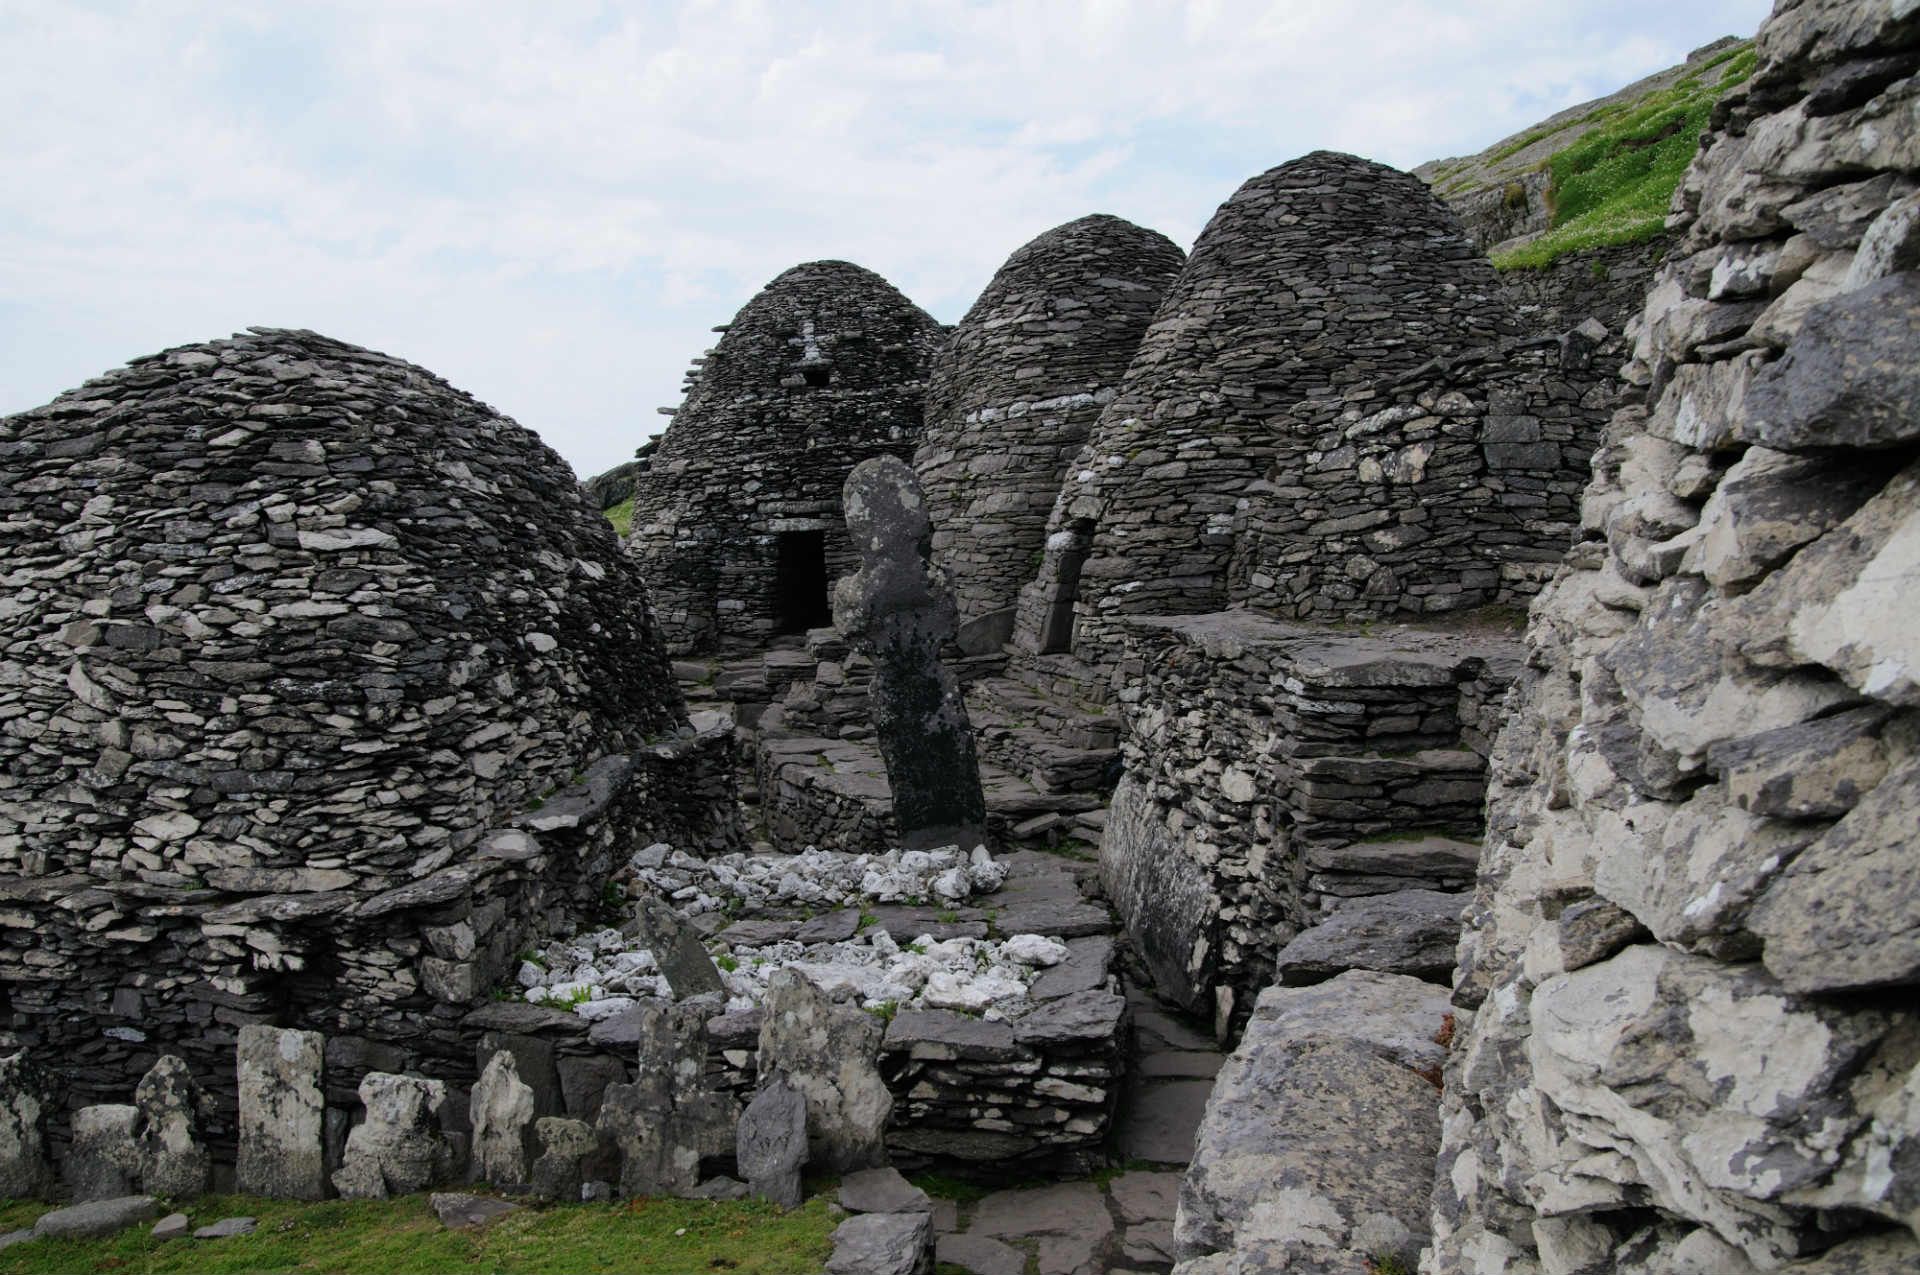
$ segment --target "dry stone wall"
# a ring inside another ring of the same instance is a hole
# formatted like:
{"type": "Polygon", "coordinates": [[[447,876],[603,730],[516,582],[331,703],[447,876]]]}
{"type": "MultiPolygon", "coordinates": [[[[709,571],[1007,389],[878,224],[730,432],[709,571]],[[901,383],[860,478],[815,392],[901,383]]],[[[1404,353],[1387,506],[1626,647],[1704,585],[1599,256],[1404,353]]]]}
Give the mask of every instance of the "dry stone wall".
{"type": "Polygon", "coordinates": [[[693,375],[689,392],[635,484],[630,551],[643,568],[667,644],[679,653],[764,644],[772,637],[828,623],[827,583],[856,566],[841,514],[841,488],[857,463],[882,454],[911,459],[921,428],[929,367],[943,331],[938,324],[879,276],[847,262],[825,261],[796,266],[780,275],[743,307],[693,375]]]}
{"type": "Polygon", "coordinates": [[[693,735],[646,608],[644,583],[563,462],[527,431],[411,364],[305,332],[258,330],[141,359],[0,426],[0,1019],[0,1051],[22,1046],[58,1079],[64,1110],[127,1091],[161,1051],[182,1055],[217,1099],[212,1137],[231,1139],[233,1035],[248,1022],[313,1026],[459,1077],[472,1053],[452,1025],[533,927],[596,898],[617,850],[635,833],[726,843],[731,792],[726,740],[693,735]]]}
{"type": "Polygon", "coordinates": [[[1920,542],[1920,196],[1920,15],[1909,5],[1787,0],[1759,31],[1756,75],[1716,111],[1713,131],[1676,197],[1677,250],[1647,298],[1627,379],[1638,389],[1616,416],[1583,503],[1583,541],[1535,607],[1514,715],[1495,748],[1488,846],[1460,954],[1458,1030],[1449,1066],[1429,1272],[1895,1272],[1920,1266],[1920,1022],[1911,993],[1920,978],[1914,812],[1920,793],[1920,652],[1912,587],[1920,542]]]}
{"type": "Polygon", "coordinates": [[[1032,577],[1045,537],[1047,519],[1068,467],[1118,386],[1167,287],[1184,262],[1184,253],[1163,236],[1112,216],[1095,215],[1054,228],[1014,252],[962,320],[935,362],[929,389],[926,429],[914,461],[934,520],[934,561],[948,572],[963,626],[960,645],[970,653],[1000,648],[1010,635],[1017,592],[1032,577]]]}

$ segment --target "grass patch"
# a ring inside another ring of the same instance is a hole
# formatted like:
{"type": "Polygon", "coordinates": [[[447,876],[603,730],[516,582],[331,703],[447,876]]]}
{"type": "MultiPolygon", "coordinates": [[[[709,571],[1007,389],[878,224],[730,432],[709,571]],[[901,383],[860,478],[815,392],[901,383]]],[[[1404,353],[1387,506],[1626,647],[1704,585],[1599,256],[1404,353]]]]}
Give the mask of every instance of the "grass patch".
{"type": "MultiPolygon", "coordinates": [[[[523,1209],[480,1232],[455,1233],[442,1228],[422,1195],[387,1201],[305,1203],[238,1197],[208,1197],[185,1207],[196,1227],[235,1214],[258,1218],[256,1233],[217,1241],[152,1241],[147,1223],[101,1241],[34,1240],[0,1252],[0,1272],[140,1271],[237,1275],[241,1272],[325,1272],[340,1275],[430,1275],[437,1272],[511,1272],[538,1275],[599,1271],[659,1275],[725,1271],[738,1275],[799,1275],[820,1270],[829,1252],[829,1235],[837,1223],[820,1197],[787,1214],[761,1201],[722,1202],[644,1199],[618,1203],[523,1209]]],[[[20,1227],[48,1209],[45,1204],[0,1204],[0,1227],[20,1227]]]]}
{"type": "Polygon", "coordinates": [[[634,509],[634,498],[630,497],[624,501],[603,511],[603,515],[613,527],[617,535],[623,538],[629,536],[634,509]]]}
{"type": "Polygon", "coordinates": [[[1552,215],[1549,231],[1533,242],[1492,259],[1497,269],[1538,268],[1571,251],[1644,242],[1662,234],[1671,196],[1696,153],[1715,101],[1751,75],[1757,59],[1751,43],[1726,51],[1706,67],[1633,102],[1601,108],[1586,118],[1594,126],[1547,161],[1550,180],[1547,196],[1552,215]]]}

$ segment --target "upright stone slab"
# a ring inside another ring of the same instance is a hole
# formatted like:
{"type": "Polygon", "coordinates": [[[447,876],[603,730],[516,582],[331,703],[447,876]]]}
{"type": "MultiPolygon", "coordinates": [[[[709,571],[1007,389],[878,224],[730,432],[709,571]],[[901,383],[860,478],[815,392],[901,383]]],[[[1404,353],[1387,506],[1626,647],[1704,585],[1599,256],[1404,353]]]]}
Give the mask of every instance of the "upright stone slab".
{"type": "Polygon", "coordinates": [[[134,1145],[140,1111],[134,1106],[121,1104],[97,1104],[78,1109],[71,1119],[71,1140],[65,1160],[65,1174],[75,1202],[110,1200],[138,1194],[139,1164],[134,1145]]]}
{"type": "Polygon", "coordinates": [[[535,1154],[532,1139],[536,1108],[534,1089],[521,1081],[513,1053],[503,1050],[495,1053],[472,1090],[470,1101],[472,1136],[472,1178],[498,1186],[521,1186],[530,1182],[530,1164],[535,1154]]]}
{"type": "Polygon", "coordinates": [[[135,1091],[135,1106],[138,1112],[135,1148],[142,1192],[162,1197],[190,1197],[207,1193],[212,1187],[212,1159],[201,1137],[201,1115],[207,1100],[186,1063],[178,1057],[164,1054],[146,1074],[135,1091]]]}
{"type": "Polygon", "coordinates": [[[358,1092],[365,1109],[365,1120],[349,1132],[342,1167],[332,1175],[334,1185],[344,1199],[377,1199],[413,1193],[446,1181],[452,1164],[452,1151],[441,1129],[440,1114],[448,1095],[443,1081],[374,1071],[362,1079],[358,1092]]]}
{"type": "Polygon", "coordinates": [[[327,1194],[324,1133],[325,1101],[323,1088],[324,1038],[320,1033],[253,1024],[240,1028],[236,1049],[239,1126],[236,1189],[242,1193],[274,1198],[319,1200],[327,1194]]]}
{"type": "Polygon", "coordinates": [[[0,1059],[0,1198],[23,1199],[41,1196],[51,1184],[51,1174],[46,1155],[44,1077],[22,1051],[0,1059]]]}
{"type": "Polygon", "coordinates": [[[532,1192],[537,1198],[558,1203],[579,1203],[584,1179],[583,1166],[599,1147],[599,1140],[592,1126],[582,1120],[560,1117],[541,1117],[535,1121],[534,1128],[540,1151],[531,1171],[532,1192]]]}
{"type": "Polygon", "coordinates": [[[958,844],[964,851],[985,842],[986,816],[971,725],[958,682],[940,659],[942,648],[957,637],[957,614],[950,594],[928,565],[932,532],[924,496],[910,466],[895,457],[881,457],[862,462],[848,477],[843,495],[847,527],[862,562],[860,570],[836,583],[835,622],[872,662],[871,711],[892,794],[896,825],[908,849],[958,844]]]}
{"type": "Polygon", "coordinates": [[[783,1208],[797,1207],[802,1197],[801,1171],[808,1157],[805,1099],[784,1074],[777,1074],[761,1087],[744,1111],[738,1128],[736,1157],[739,1170],[753,1193],[783,1208]]]}
{"type": "Polygon", "coordinates": [[[712,1088],[705,1079],[707,1006],[643,1004],[627,1019],[637,1037],[637,1078],[633,1083],[608,1085],[600,1110],[597,1128],[620,1150],[620,1193],[628,1196],[687,1195],[699,1184],[701,1159],[733,1152],[737,1115],[731,1099],[712,1088]]]}
{"type": "Polygon", "coordinates": [[[759,1040],[758,1075],[766,1077],[783,1074],[805,1098],[810,1164],[832,1173],[878,1166],[887,1163],[884,1135],[894,1102],[877,1065],[886,1030],[879,1020],[850,1005],[836,1004],[802,974],[784,969],[770,982],[759,1040]]]}
{"type": "Polygon", "coordinates": [[[711,992],[725,993],[726,988],[712,959],[696,932],[667,904],[656,898],[645,898],[641,902],[633,923],[637,936],[647,944],[676,998],[684,998],[711,992]]]}

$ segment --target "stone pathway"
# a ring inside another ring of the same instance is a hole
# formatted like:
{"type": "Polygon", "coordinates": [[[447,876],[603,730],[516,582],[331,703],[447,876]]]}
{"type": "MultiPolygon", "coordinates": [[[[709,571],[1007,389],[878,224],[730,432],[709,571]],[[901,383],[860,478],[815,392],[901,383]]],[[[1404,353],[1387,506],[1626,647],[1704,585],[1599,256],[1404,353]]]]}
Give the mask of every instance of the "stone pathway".
{"type": "Polygon", "coordinates": [[[1145,989],[1128,984],[1127,994],[1133,1010],[1133,1050],[1129,1083],[1116,1124],[1117,1142],[1127,1165],[1122,1171],[1089,1179],[998,1191],[968,1205],[941,1200],[935,1212],[938,1262],[973,1275],[1161,1275],[1173,1266],[1172,1224],[1181,1180],[1213,1080],[1224,1059],[1214,1042],[1145,989]]]}

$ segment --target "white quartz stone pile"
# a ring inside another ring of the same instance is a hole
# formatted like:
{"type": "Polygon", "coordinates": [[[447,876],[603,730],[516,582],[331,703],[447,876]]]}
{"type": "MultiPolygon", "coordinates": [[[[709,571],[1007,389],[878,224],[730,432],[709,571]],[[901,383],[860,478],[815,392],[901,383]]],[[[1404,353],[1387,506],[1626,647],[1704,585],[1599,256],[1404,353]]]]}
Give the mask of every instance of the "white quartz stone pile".
{"type": "Polygon", "coordinates": [[[630,890],[663,896],[685,915],[728,909],[750,912],[767,907],[827,907],[864,903],[923,903],[948,906],[1000,888],[1008,871],[981,846],[969,854],[954,848],[891,851],[875,854],[808,849],[799,854],[728,854],[704,860],[657,843],[637,852],[631,861],[630,890]]]}

